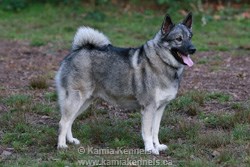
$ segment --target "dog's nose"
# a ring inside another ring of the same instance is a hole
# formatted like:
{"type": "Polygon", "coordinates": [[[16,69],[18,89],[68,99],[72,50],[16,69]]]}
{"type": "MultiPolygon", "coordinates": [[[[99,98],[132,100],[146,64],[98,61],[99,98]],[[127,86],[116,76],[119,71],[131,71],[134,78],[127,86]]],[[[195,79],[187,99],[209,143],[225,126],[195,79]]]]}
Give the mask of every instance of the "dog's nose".
{"type": "Polygon", "coordinates": [[[190,46],[192,47],[189,47],[188,52],[190,54],[194,54],[196,52],[196,48],[194,46],[190,46]]]}

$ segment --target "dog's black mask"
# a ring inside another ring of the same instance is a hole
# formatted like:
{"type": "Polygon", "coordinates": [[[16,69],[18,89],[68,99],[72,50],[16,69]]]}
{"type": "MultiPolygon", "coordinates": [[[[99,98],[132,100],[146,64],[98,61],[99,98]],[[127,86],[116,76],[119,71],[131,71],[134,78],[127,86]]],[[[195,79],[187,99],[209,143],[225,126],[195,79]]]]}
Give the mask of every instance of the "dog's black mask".
{"type": "Polygon", "coordinates": [[[193,65],[193,61],[191,60],[190,55],[195,53],[196,49],[194,45],[192,44],[191,40],[193,35],[192,32],[192,13],[189,13],[186,17],[182,23],[175,25],[173,24],[171,19],[169,15],[166,15],[164,22],[163,22],[161,30],[163,38],[164,41],[168,42],[169,47],[172,54],[178,62],[179,62],[190,67],[193,65]]]}

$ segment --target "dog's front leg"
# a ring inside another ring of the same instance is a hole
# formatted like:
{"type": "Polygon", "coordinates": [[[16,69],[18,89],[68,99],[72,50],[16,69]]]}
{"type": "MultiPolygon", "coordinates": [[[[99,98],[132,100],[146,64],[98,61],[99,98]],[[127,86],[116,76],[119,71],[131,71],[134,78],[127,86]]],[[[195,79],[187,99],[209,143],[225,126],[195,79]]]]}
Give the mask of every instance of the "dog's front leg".
{"type": "Polygon", "coordinates": [[[150,152],[150,153],[158,155],[159,153],[158,149],[155,148],[153,142],[153,132],[152,134],[153,126],[152,127],[153,123],[154,114],[156,110],[155,106],[147,106],[149,107],[145,107],[145,108],[142,112],[142,135],[144,143],[145,149],[145,151],[150,152]]]}
{"type": "Polygon", "coordinates": [[[155,113],[153,123],[153,141],[154,145],[157,150],[162,151],[168,149],[167,145],[163,144],[160,144],[158,137],[160,125],[161,120],[164,110],[166,106],[167,105],[164,105],[160,107],[160,109],[159,107],[155,113]]]}

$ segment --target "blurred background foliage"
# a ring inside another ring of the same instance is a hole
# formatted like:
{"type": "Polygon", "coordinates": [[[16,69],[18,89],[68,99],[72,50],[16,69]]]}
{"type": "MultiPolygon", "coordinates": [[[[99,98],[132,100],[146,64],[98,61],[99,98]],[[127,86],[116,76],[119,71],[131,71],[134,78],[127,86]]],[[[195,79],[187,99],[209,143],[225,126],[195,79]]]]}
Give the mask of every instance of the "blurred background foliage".
{"type": "Polygon", "coordinates": [[[149,1],[133,0],[80,0],[0,0],[0,9],[7,11],[16,12],[20,12],[25,9],[33,5],[40,4],[48,4],[57,7],[64,6],[68,6],[73,7],[75,11],[80,8],[87,5],[94,10],[88,12],[86,17],[94,20],[101,21],[105,19],[105,13],[101,11],[103,10],[100,8],[106,6],[119,8],[126,12],[131,11],[143,12],[158,11],[166,11],[171,14],[175,13],[179,13],[185,15],[187,11],[191,11],[196,14],[202,14],[205,20],[213,19],[217,20],[222,19],[229,19],[233,16],[237,15],[238,19],[241,18],[246,19],[244,18],[250,19],[250,12],[249,8],[250,2],[249,0],[153,0],[149,1]]]}
{"type": "Polygon", "coordinates": [[[84,25],[93,27],[102,31],[110,37],[111,41],[119,46],[136,46],[149,39],[158,31],[162,20],[165,14],[169,13],[175,22],[179,22],[189,11],[193,11],[195,23],[193,27],[196,33],[194,40],[197,44],[197,48],[204,51],[212,49],[225,51],[226,50],[241,48],[249,48],[250,15],[249,0],[153,0],[149,1],[143,0],[0,0],[0,29],[1,31],[0,38],[7,39],[28,40],[34,46],[39,46],[48,44],[68,47],[71,43],[72,37],[77,27],[84,25]],[[129,36],[124,37],[125,33],[129,36]],[[225,28],[231,32],[225,31],[225,28]]]}
{"type": "Polygon", "coordinates": [[[0,9],[13,12],[20,12],[25,9],[33,5],[40,4],[47,4],[55,6],[68,6],[72,7],[76,10],[84,6],[90,6],[93,10],[88,13],[86,17],[92,19],[99,21],[104,21],[105,15],[100,7],[106,6],[119,8],[125,11],[125,12],[130,11],[144,12],[157,11],[163,11],[167,9],[168,13],[180,13],[183,15],[185,15],[187,11],[191,11],[197,14],[201,14],[207,19],[226,19],[232,16],[241,14],[242,15],[237,17],[240,18],[241,17],[250,19],[250,13],[249,8],[250,0],[152,0],[150,1],[132,0],[79,0],[0,0],[0,9]]]}
{"type": "Polygon", "coordinates": [[[153,0],[149,1],[133,0],[122,0],[124,1],[118,0],[0,0],[0,5],[2,9],[6,10],[15,11],[19,11],[28,7],[36,3],[37,4],[50,4],[58,6],[58,5],[62,5],[79,6],[80,4],[87,3],[91,4],[95,6],[106,5],[114,5],[124,7],[132,6],[143,7],[149,7],[152,9],[164,9],[168,8],[169,12],[173,12],[180,9],[185,10],[190,10],[198,12],[201,12],[205,10],[203,9],[208,9],[208,11],[219,10],[223,7],[221,6],[228,7],[236,7],[243,4],[248,4],[250,0],[153,0]]]}

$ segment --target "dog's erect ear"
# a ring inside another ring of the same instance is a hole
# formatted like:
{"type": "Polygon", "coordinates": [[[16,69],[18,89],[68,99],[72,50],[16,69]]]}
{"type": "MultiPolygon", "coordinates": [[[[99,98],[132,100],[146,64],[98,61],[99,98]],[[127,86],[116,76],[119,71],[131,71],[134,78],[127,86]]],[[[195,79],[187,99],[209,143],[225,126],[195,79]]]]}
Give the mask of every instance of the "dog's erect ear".
{"type": "Polygon", "coordinates": [[[182,24],[183,24],[190,29],[192,29],[192,14],[190,11],[184,20],[182,24]]]}
{"type": "Polygon", "coordinates": [[[169,15],[167,13],[163,22],[161,30],[163,36],[164,35],[165,35],[169,33],[171,29],[174,25],[169,15]]]}

